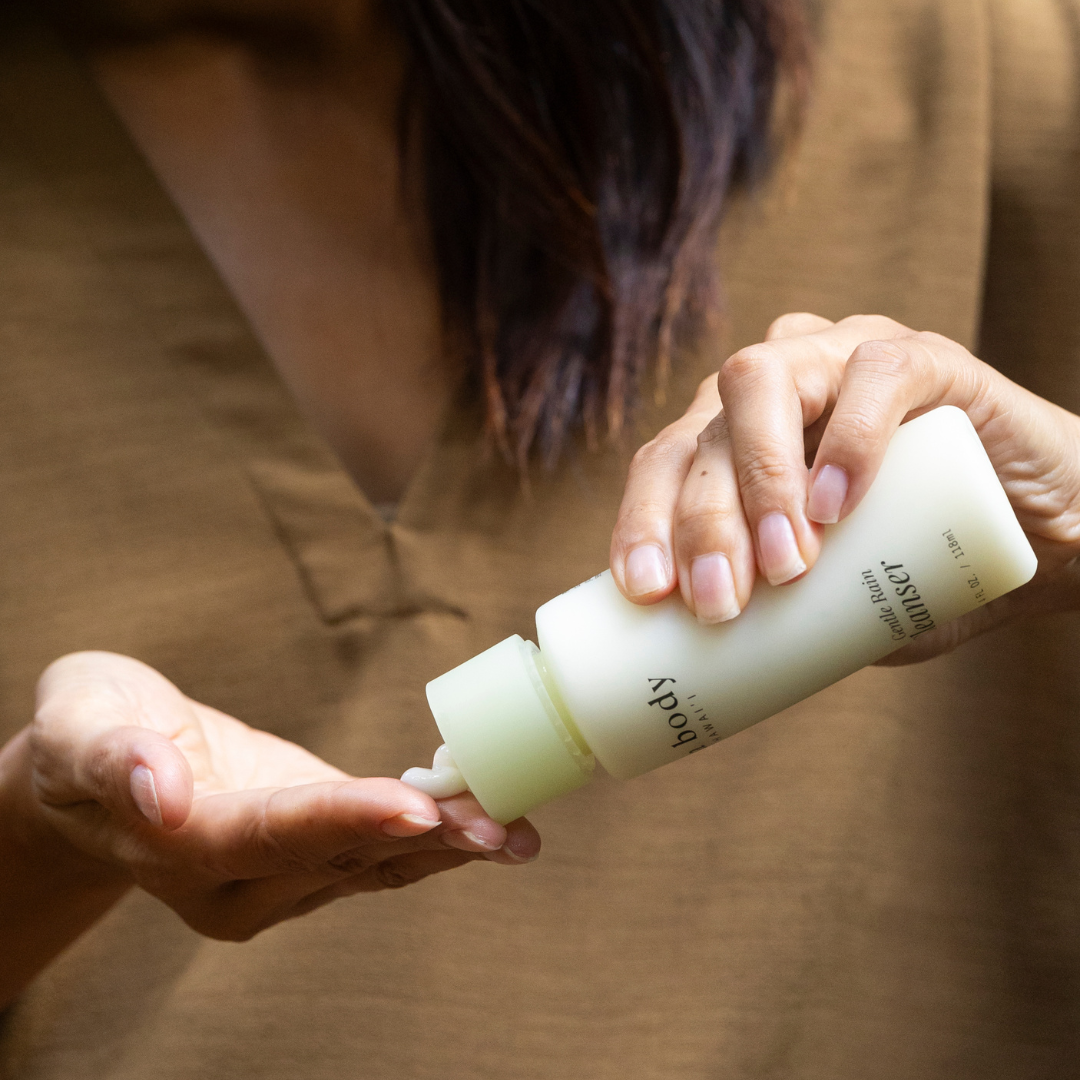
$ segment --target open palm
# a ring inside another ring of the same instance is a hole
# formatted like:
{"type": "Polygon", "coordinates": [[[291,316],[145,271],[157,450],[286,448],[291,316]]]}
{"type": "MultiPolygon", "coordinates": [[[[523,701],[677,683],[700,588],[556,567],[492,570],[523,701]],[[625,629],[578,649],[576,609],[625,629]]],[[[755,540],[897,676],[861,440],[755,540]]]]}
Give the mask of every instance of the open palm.
{"type": "Polygon", "coordinates": [[[79,653],[54,662],[39,681],[37,716],[30,730],[34,796],[42,818],[82,854],[109,867],[168,903],[193,927],[208,936],[237,940],[344,895],[404,885],[479,857],[505,863],[526,862],[538,851],[538,837],[525,820],[503,827],[486,816],[470,795],[436,801],[399,781],[386,778],[353,778],[298,746],[189,699],[158,672],[131,658],[105,653],[79,653]]]}

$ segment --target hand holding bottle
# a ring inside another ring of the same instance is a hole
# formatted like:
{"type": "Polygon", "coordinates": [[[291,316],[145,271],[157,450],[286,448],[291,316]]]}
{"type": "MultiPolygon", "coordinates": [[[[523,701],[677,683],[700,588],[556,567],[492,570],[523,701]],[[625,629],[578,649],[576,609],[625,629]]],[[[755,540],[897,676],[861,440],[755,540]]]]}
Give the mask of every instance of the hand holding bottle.
{"type": "Polygon", "coordinates": [[[0,896],[0,1007],[43,965],[135,884],[161,899],[195,929],[213,938],[242,941],[267,927],[353,893],[399,887],[478,858],[510,864],[530,861],[540,848],[535,830],[524,819],[505,827],[487,817],[470,794],[436,801],[395,779],[351,777],[302,748],[189,699],[159,673],[131,658],[105,653],[79,653],[55,661],[41,677],[36,720],[0,752],[0,862],[6,869],[0,896]]]}
{"type": "Polygon", "coordinates": [[[1030,584],[927,634],[887,659],[894,664],[924,659],[1020,614],[1080,606],[1080,578],[1073,561],[1080,552],[1080,418],[1016,385],[954,342],[935,334],[918,333],[882,316],[857,316],[834,323],[814,315],[792,313],[774,322],[764,343],[734,353],[717,376],[703,382],[687,413],[635,454],[611,546],[611,571],[622,593],[638,604],[652,604],[678,587],[685,602],[703,623],[734,619],[748,601],[757,574],[778,585],[798,579],[814,565],[821,547],[822,526],[843,519],[856,507],[874,479],[891,436],[902,422],[940,405],[957,405],[970,417],[1039,560],[1041,569],[1030,584]]]}

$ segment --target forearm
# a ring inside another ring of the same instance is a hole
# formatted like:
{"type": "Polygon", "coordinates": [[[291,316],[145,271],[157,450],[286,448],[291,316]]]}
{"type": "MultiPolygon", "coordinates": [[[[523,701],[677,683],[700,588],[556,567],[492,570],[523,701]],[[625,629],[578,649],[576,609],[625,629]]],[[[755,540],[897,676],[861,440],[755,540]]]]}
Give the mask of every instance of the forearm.
{"type": "Polygon", "coordinates": [[[123,872],[82,854],[36,814],[31,784],[31,763],[27,728],[0,750],[0,981],[0,1009],[10,1003],[32,978],[122,897],[131,884],[123,872]]]}

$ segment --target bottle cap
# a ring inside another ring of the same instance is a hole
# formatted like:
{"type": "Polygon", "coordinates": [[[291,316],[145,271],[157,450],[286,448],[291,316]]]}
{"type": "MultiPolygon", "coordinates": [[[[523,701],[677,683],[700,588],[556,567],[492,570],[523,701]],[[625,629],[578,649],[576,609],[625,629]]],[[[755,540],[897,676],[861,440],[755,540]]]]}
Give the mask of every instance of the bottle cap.
{"type": "Polygon", "coordinates": [[[562,714],[544,680],[538,647],[514,635],[427,684],[427,698],[440,731],[454,761],[486,814],[504,825],[536,807],[586,784],[591,777],[595,761],[568,718],[562,714]]]}

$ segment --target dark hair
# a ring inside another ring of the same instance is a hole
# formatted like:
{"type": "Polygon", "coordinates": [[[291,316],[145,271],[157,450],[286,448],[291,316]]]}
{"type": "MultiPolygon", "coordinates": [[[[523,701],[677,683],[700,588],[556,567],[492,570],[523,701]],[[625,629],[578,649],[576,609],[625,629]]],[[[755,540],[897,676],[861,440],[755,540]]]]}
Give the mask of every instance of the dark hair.
{"type": "MultiPolygon", "coordinates": [[[[808,47],[801,0],[383,0],[383,10],[408,45],[409,69],[400,118],[404,169],[419,171],[432,233],[442,304],[446,353],[466,372],[466,388],[483,403],[486,432],[523,467],[534,447],[553,463],[569,432],[583,428],[589,441],[624,430],[650,366],[663,387],[676,341],[689,341],[719,306],[714,244],[729,188],[759,176],[770,158],[770,128],[779,80],[786,74],[799,94],[806,81],[808,47]]],[[[188,29],[241,38],[277,59],[318,59],[319,32],[297,16],[224,15],[208,0],[163,16],[157,5],[127,0],[39,0],[75,37],[137,40],[188,29]]]]}
{"type": "Polygon", "coordinates": [[[522,464],[534,444],[552,462],[570,429],[583,425],[592,442],[603,427],[616,436],[625,427],[651,363],[662,387],[676,340],[692,335],[718,303],[715,258],[716,231],[729,187],[760,175],[770,153],[770,124],[779,77],[786,72],[799,88],[805,83],[808,45],[799,0],[389,0],[385,8],[411,48],[407,104],[417,105],[419,157],[436,255],[448,350],[462,361],[483,398],[488,432],[522,464]]]}

